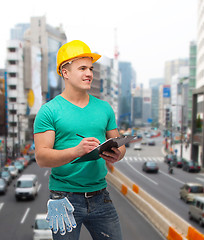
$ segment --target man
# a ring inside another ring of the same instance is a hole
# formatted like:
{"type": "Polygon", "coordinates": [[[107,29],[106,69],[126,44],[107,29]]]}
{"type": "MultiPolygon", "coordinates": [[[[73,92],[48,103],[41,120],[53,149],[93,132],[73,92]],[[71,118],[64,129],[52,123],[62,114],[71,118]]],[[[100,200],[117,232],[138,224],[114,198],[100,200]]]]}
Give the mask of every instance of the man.
{"type": "Polygon", "coordinates": [[[119,221],[117,214],[108,193],[106,189],[107,184],[105,178],[107,173],[106,162],[113,163],[122,159],[125,153],[125,147],[113,148],[111,152],[103,152],[98,160],[89,161],[77,163],[70,163],[74,160],[88,153],[107,139],[119,136],[115,120],[114,112],[109,104],[88,94],[87,91],[91,88],[91,84],[93,80],[93,63],[101,57],[99,54],[92,53],[89,47],[83,41],[75,40],[65,44],[59,49],[57,56],[57,73],[63,77],[65,84],[65,88],[63,92],[52,100],[42,106],[35,119],[34,128],[35,153],[37,162],[40,167],[50,167],[52,168],[49,180],[49,188],[51,192],[51,198],[48,202],[48,214],[47,218],[53,233],[53,239],[57,240],[66,239],[75,240],[79,239],[80,231],[82,224],[87,228],[93,239],[97,240],[104,239],[118,240],[122,239],[119,221]],[[82,139],[79,135],[84,136],[82,139]]]}

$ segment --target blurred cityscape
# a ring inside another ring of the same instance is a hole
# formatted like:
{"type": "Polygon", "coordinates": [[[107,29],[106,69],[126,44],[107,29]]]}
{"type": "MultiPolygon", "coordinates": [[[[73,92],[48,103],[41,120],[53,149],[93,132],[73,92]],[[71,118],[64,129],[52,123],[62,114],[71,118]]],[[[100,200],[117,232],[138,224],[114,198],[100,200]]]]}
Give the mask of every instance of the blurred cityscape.
{"type": "MultiPolygon", "coordinates": [[[[150,127],[156,129],[160,129],[165,137],[182,141],[184,138],[190,143],[191,149],[190,153],[193,161],[199,162],[200,165],[204,166],[204,158],[203,154],[204,144],[204,66],[203,62],[204,56],[204,43],[203,27],[204,21],[203,2],[198,7],[198,15],[197,42],[189,40],[189,57],[184,59],[173,59],[164,63],[164,76],[156,78],[149,79],[149,88],[145,88],[142,84],[138,84],[137,73],[137,69],[133,69],[131,62],[125,61],[120,61],[119,54],[117,46],[115,46],[115,53],[112,59],[104,56],[96,63],[94,63],[94,79],[90,93],[96,97],[109,102],[115,111],[118,127],[121,133],[136,134],[138,129],[142,127],[150,127]]],[[[10,31],[10,39],[7,44],[7,57],[5,61],[5,68],[0,70],[0,155],[1,163],[5,162],[7,158],[14,159],[21,154],[26,154],[29,149],[34,149],[33,142],[33,123],[36,115],[41,105],[60,94],[64,87],[63,80],[57,75],[56,68],[56,54],[61,45],[69,41],[69,36],[67,36],[60,25],[58,28],[50,26],[46,21],[46,17],[31,17],[30,23],[20,24],[16,24],[10,31]]]]}

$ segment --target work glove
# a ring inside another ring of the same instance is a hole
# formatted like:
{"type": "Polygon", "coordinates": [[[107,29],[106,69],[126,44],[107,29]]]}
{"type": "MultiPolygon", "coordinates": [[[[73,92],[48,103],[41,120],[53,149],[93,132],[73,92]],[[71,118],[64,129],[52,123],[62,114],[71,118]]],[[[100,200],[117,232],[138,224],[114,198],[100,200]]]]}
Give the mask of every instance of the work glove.
{"type": "Polygon", "coordinates": [[[63,199],[59,199],[55,200],[52,199],[48,200],[47,206],[48,208],[48,213],[46,219],[49,223],[49,228],[54,230],[52,231],[56,234],[58,232],[58,228],[59,230],[61,235],[63,235],[67,232],[65,231],[71,232],[73,228],[76,228],[76,223],[73,215],[74,209],[74,208],[67,198],[65,196],[63,199]]]}

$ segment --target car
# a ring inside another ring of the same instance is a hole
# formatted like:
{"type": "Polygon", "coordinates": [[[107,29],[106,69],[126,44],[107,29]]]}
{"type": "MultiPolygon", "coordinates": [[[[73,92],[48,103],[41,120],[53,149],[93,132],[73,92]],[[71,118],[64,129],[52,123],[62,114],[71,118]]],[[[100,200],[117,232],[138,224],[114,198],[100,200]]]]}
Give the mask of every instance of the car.
{"type": "Polygon", "coordinates": [[[196,196],[200,196],[204,197],[204,188],[202,184],[198,183],[185,183],[180,189],[179,195],[180,193],[180,199],[184,200],[187,203],[192,203],[194,199],[196,196]]]}
{"type": "Polygon", "coordinates": [[[145,161],[143,164],[142,169],[143,171],[148,172],[153,172],[158,173],[159,169],[159,168],[156,162],[152,161],[145,161]]]}
{"type": "Polygon", "coordinates": [[[1,194],[5,194],[7,191],[7,186],[8,186],[6,181],[4,180],[6,179],[0,178],[0,192],[1,194]]]}
{"type": "Polygon", "coordinates": [[[204,225],[204,197],[195,197],[192,204],[189,206],[189,210],[188,214],[189,216],[189,220],[196,220],[202,228],[204,225]]]}
{"type": "Polygon", "coordinates": [[[24,170],[24,166],[22,162],[18,161],[15,161],[11,164],[17,168],[19,173],[20,173],[24,170]]]}
{"type": "Polygon", "coordinates": [[[144,137],[141,142],[142,145],[147,145],[147,141],[144,137]]]}
{"type": "Polygon", "coordinates": [[[184,159],[180,157],[178,157],[175,155],[173,159],[173,166],[178,168],[182,168],[183,166],[184,159]]]}
{"type": "Polygon", "coordinates": [[[17,177],[18,175],[18,170],[15,166],[11,165],[9,166],[4,167],[4,170],[9,171],[13,179],[17,177]]]}
{"type": "Polygon", "coordinates": [[[172,154],[167,154],[164,158],[164,162],[168,164],[171,164],[169,163],[173,162],[174,157],[173,156],[172,154]]]}
{"type": "Polygon", "coordinates": [[[141,149],[141,144],[140,143],[136,143],[133,148],[135,150],[141,150],[142,148],[141,149]]]}
{"type": "Polygon", "coordinates": [[[38,193],[38,188],[39,186],[38,182],[37,175],[33,174],[22,174],[17,180],[16,185],[14,185],[15,189],[15,197],[17,201],[20,199],[35,199],[38,193]]]}
{"type": "Polygon", "coordinates": [[[149,141],[148,139],[148,145],[151,146],[155,146],[156,145],[155,141],[150,139],[149,141]]]}
{"type": "Polygon", "coordinates": [[[27,159],[23,157],[20,157],[16,159],[16,160],[21,162],[24,166],[25,169],[28,165],[28,160],[27,159]]]}
{"type": "Polygon", "coordinates": [[[196,162],[192,161],[185,161],[183,164],[182,170],[183,168],[184,171],[191,172],[196,172],[196,173],[200,172],[201,168],[196,162]]]}
{"type": "Polygon", "coordinates": [[[141,133],[137,133],[137,138],[140,139],[142,138],[142,134],[141,133]]]}
{"type": "Polygon", "coordinates": [[[52,232],[49,227],[49,223],[46,220],[46,214],[37,214],[35,218],[34,226],[32,226],[33,230],[33,240],[42,240],[40,239],[46,240],[50,240],[54,239],[52,237],[52,232]]]}
{"type": "Polygon", "coordinates": [[[12,177],[9,171],[3,170],[2,170],[0,174],[0,177],[4,179],[5,179],[5,180],[7,184],[7,185],[11,185],[10,184],[12,180],[12,177]]]}
{"type": "Polygon", "coordinates": [[[32,163],[32,160],[30,155],[24,155],[23,157],[28,161],[28,165],[32,163]]]}

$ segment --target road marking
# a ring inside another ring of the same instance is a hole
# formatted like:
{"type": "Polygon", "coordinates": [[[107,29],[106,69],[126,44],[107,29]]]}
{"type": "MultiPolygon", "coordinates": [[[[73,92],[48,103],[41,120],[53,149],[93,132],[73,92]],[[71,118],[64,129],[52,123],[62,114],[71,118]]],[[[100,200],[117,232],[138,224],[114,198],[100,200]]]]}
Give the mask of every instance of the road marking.
{"type": "Polygon", "coordinates": [[[4,203],[0,203],[0,211],[3,207],[4,203]]]}
{"type": "Polygon", "coordinates": [[[160,170],[158,171],[165,175],[174,180],[182,184],[185,184],[185,182],[181,181],[178,179],[172,176],[171,176],[168,174],[160,170]]]}
{"type": "Polygon", "coordinates": [[[157,185],[159,184],[148,177],[138,171],[128,162],[127,163],[133,170],[141,175],[156,185],[157,185]]]}
{"type": "Polygon", "coordinates": [[[48,172],[48,171],[49,170],[45,171],[44,176],[47,176],[48,172]]]}
{"type": "Polygon", "coordinates": [[[196,177],[196,179],[201,180],[199,181],[204,182],[204,179],[202,178],[196,177]]]}
{"type": "Polygon", "coordinates": [[[123,161],[130,161],[128,162],[134,161],[136,162],[141,161],[139,162],[146,161],[152,161],[159,162],[163,162],[163,158],[159,157],[143,157],[135,156],[137,157],[133,156],[126,156],[128,157],[124,157],[124,158],[120,160],[123,161]]]}
{"type": "Polygon", "coordinates": [[[21,221],[21,224],[23,224],[30,210],[30,208],[27,208],[27,209],[21,221]]]}
{"type": "Polygon", "coordinates": [[[39,184],[37,191],[38,193],[41,187],[41,184],[39,184]]]}

